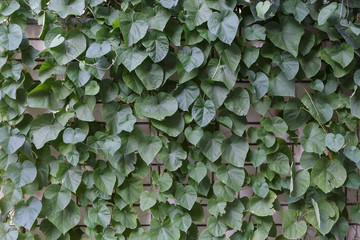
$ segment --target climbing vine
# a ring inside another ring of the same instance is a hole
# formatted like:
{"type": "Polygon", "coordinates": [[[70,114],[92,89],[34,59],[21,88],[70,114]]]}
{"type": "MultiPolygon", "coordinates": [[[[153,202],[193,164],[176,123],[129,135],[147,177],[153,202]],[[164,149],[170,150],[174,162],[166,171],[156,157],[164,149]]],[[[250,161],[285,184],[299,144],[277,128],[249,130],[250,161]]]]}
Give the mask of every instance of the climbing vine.
{"type": "Polygon", "coordinates": [[[359,1],[287,0],[74,0],[2,0],[0,4],[0,182],[1,189],[0,210],[0,239],[140,239],[163,240],[192,239],[279,239],[344,239],[353,224],[360,224],[360,205],[356,202],[348,203],[346,192],[360,188],[360,156],[358,126],[360,115],[360,71],[360,5],[359,1]],[[24,29],[35,25],[42,26],[38,40],[43,41],[44,48],[41,52],[34,48],[24,29]],[[143,216],[149,216],[148,222],[144,224],[143,216]]]}

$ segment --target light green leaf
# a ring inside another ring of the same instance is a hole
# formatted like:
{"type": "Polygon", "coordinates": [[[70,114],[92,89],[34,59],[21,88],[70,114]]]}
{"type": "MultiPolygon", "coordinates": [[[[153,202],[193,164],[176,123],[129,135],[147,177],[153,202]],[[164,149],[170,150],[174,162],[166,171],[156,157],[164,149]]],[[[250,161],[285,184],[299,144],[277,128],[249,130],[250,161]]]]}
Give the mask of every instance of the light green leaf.
{"type": "Polygon", "coordinates": [[[306,125],[303,131],[305,136],[301,137],[301,143],[303,147],[306,152],[312,152],[320,154],[324,151],[326,147],[325,140],[326,135],[324,131],[320,128],[318,124],[314,123],[308,123],[310,124],[306,125]]]}
{"type": "Polygon", "coordinates": [[[198,144],[200,150],[211,162],[215,162],[221,155],[221,148],[224,137],[223,133],[222,133],[218,131],[213,133],[207,132],[206,131],[198,144]]]}
{"type": "Polygon", "coordinates": [[[193,179],[199,184],[204,178],[207,174],[207,169],[205,164],[201,162],[198,162],[194,163],[190,163],[187,165],[189,176],[189,177],[193,179]]]}
{"type": "Polygon", "coordinates": [[[335,152],[338,152],[342,147],[345,143],[345,141],[344,137],[340,134],[336,134],[336,135],[332,133],[328,133],[325,138],[325,142],[327,147],[331,150],[335,152]]]}
{"type": "Polygon", "coordinates": [[[118,207],[115,208],[113,212],[113,219],[118,222],[122,224],[123,226],[131,229],[135,229],[137,226],[138,213],[137,212],[133,206],[127,205],[126,207],[120,210],[118,207]]]}
{"type": "Polygon", "coordinates": [[[197,144],[203,136],[204,132],[202,128],[198,126],[196,126],[193,128],[190,126],[188,126],[185,130],[185,132],[184,133],[186,138],[191,144],[196,145],[198,145],[197,144]]]}
{"type": "Polygon", "coordinates": [[[223,214],[220,218],[221,222],[222,222],[226,225],[231,228],[236,229],[240,231],[242,225],[242,221],[238,221],[237,219],[242,219],[243,217],[243,212],[245,209],[244,205],[243,204],[239,199],[235,199],[234,201],[230,202],[227,203],[225,210],[225,214],[223,214]]]}
{"type": "Polygon", "coordinates": [[[120,55],[119,58],[119,59],[121,62],[130,72],[137,68],[143,61],[147,58],[148,54],[146,51],[138,47],[130,47],[128,48],[123,50],[120,55]]]}
{"type": "Polygon", "coordinates": [[[131,177],[131,178],[126,179],[119,188],[118,194],[119,193],[123,200],[129,204],[133,204],[135,202],[139,200],[140,196],[143,191],[143,184],[140,179],[139,179],[135,177],[131,177]]]}
{"type": "Polygon", "coordinates": [[[169,48],[169,42],[165,34],[161,32],[149,32],[145,39],[142,43],[149,55],[149,56],[153,61],[155,63],[162,61],[166,56],[168,52],[169,48]]]}
{"type": "Polygon", "coordinates": [[[0,128],[0,145],[3,150],[8,154],[12,154],[16,152],[25,142],[25,136],[20,133],[18,129],[14,129],[12,130],[8,127],[5,126],[0,128]]]}
{"type": "Polygon", "coordinates": [[[80,221],[81,216],[80,215],[80,210],[78,206],[75,202],[71,200],[69,204],[64,210],[48,214],[48,218],[51,223],[54,224],[59,231],[64,234],[77,225],[80,221]]]}
{"type": "Polygon", "coordinates": [[[178,185],[176,189],[175,195],[175,199],[178,201],[181,206],[189,210],[192,208],[197,198],[197,194],[195,190],[192,186],[188,185],[184,187],[182,185],[178,185]]]}
{"type": "Polygon", "coordinates": [[[259,1],[256,5],[256,9],[257,15],[260,19],[265,20],[265,16],[266,12],[270,9],[271,3],[267,0],[263,2],[261,1],[259,1]]]}
{"type": "Polygon", "coordinates": [[[258,196],[254,196],[250,199],[249,204],[249,210],[257,216],[262,216],[260,217],[268,216],[272,216],[275,212],[274,208],[273,207],[273,203],[277,197],[277,196],[274,192],[270,191],[266,198],[262,198],[258,196]]]}
{"type": "Polygon", "coordinates": [[[323,7],[320,11],[318,17],[318,24],[321,25],[325,24],[328,19],[332,16],[337,8],[337,4],[338,3],[334,2],[328,5],[323,7]]]}
{"type": "Polygon", "coordinates": [[[22,31],[20,26],[16,24],[11,24],[7,27],[5,24],[1,24],[0,27],[0,46],[8,50],[14,50],[18,48],[22,40],[22,31]]]}
{"type": "Polygon", "coordinates": [[[310,175],[307,170],[303,169],[301,169],[291,176],[290,195],[292,198],[296,198],[301,196],[305,194],[308,189],[310,185],[310,175]]]}
{"type": "MultiPolygon", "coordinates": [[[[254,24],[254,25],[246,27],[244,30],[245,37],[249,40],[251,41],[260,40],[265,40],[266,36],[266,32],[265,34],[266,28],[258,24],[254,24]]],[[[260,3],[259,1],[258,5],[260,3]]]]}
{"type": "Polygon", "coordinates": [[[50,184],[52,185],[47,186],[45,190],[44,195],[45,198],[50,200],[51,202],[52,207],[54,211],[55,212],[60,211],[66,208],[70,202],[71,198],[71,192],[67,189],[61,188],[61,186],[54,184],[50,184]]]}
{"type": "Polygon", "coordinates": [[[154,159],[157,154],[158,154],[162,147],[162,143],[159,137],[155,136],[144,136],[142,140],[142,141],[139,142],[138,150],[141,157],[147,164],[148,165],[150,165],[154,159]]]}
{"type": "Polygon", "coordinates": [[[204,1],[200,0],[187,0],[189,1],[185,1],[183,6],[185,11],[187,12],[187,18],[185,22],[189,30],[193,30],[196,26],[200,26],[200,25],[208,20],[212,12],[204,1]]]}
{"type": "Polygon", "coordinates": [[[250,97],[248,92],[244,89],[240,87],[238,87],[231,91],[224,103],[224,104],[226,108],[239,116],[245,116],[248,112],[250,108],[250,97]]]}
{"type": "Polygon", "coordinates": [[[152,207],[156,204],[156,198],[154,193],[146,191],[145,191],[141,193],[140,198],[140,207],[142,211],[144,211],[152,207]]]}
{"type": "Polygon", "coordinates": [[[163,147],[159,153],[159,157],[160,159],[164,164],[165,168],[170,171],[175,171],[180,167],[182,166],[182,162],[187,158],[187,153],[178,142],[170,141],[169,145],[168,143],[168,148],[163,147]]]}
{"type": "Polygon", "coordinates": [[[115,184],[116,180],[116,176],[111,169],[107,168],[104,169],[100,168],[96,168],[94,172],[94,180],[95,186],[103,192],[109,195],[111,195],[113,191],[115,184]]]}
{"type": "Polygon", "coordinates": [[[335,159],[330,160],[324,157],[322,157],[316,161],[311,174],[311,179],[323,192],[328,193],[335,188],[339,188],[344,184],[347,177],[347,173],[345,169],[339,160],[335,159]]]}
{"type": "Polygon", "coordinates": [[[224,10],[219,13],[218,12],[214,12],[211,14],[207,24],[208,27],[210,32],[215,35],[223,42],[230,45],[234,39],[237,32],[240,21],[237,15],[233,12],[229,10],[224,10]]]}
{"type": "Polygon", "coordinates": [[[68,0],[51,0],[48,5],[48,8],[51,10],[55,11],[61,18],[65,18],[69,15],[81,15],[84,11],[85,5],[85,1],[83,0],[72,0],[74,1],[68,0]]]}
{"type": "Polygon", "coordinates": [[[146,34],[149,27],[148,23],[147,22],[147,18],[141,13],[132,11],[126,12],[122,11],[119,15],[119,23],[120,29],[124,37],[125,43],[129,46],[131,46],[139,41],[144,38],[146,34]]]}
{"type": "Polygon", "coordinates": [[[179,108],[184,111],[188,111],[188,110],[190,106],[195,100],[198,97],[200,93],[199,87],[193,82],[191,81],[180,85],[178,87],[173,93],[178,103],[179,108]]]}
{"type": "Polygon", "coordinates": [[[86,57],[91,58],[97,58],[101,57],[105,55],[111,51],[111,45],[109,41],[105,41],[101,43],[102,44],[96,42],[92,43],[89,47],[86,52],[86,57]]]}
{"type": "Polygon", "coordinates": [[[203,62],[204,61],[204,57],[203,53],[200,48],[194,47],[190,48],[189,46],[184,46],[178,53],[178,58],[179,60],[182,64],[186,72],[190,72],[194,69],[199,67],[203,62]]]}
{"type": "Polygon", "coordinates": [[[170,221],[165,221],[161,223],[157,220],[156,219],[152,219],[150,225],[150,240],[176,240],[180,239],[180,233],[179,229],[174,226],[170,221]]]}
{"type": "Polygon", "coordinates": [[[245,162],[246,157],[249,150],[249,145],[245,138],[244,137],[240,137],[236,135],[232,135],[232,136],[222,141],[221,148],[222,156],[224,160],[237,167],[243,167],[245,162]]]}
{"type": "Polygon", "coordinates": [[[207,229],[210,233],[216,237],[219,237],[225,234],[226,230],[226,228],[225,224],[221,222],[219,218],[216,218],[212,216],[211,215],[208,219],[207,224],[207,229]]]}
{"type": "Polygon", "coordinates": [[[156,96],[144,95],[138,98],[135,104],[135,110],[139,117],[144,118],[149,118],[161,121],[165,119],[165,117],[173,115],[176,111],[178,107],[178,103],[174,97],[168,93],[160,92],[156,96]]]}
{"type": "Polygon", "coordinates": [[[21,164],[17,162],[12,163],[8,166],[6,174],[12,181],[17,187],[22,187],[34,181],[37,175],[37,170],[35,166],[31,161],[27,160],[26,160],[21,164]]]}
{"type": "Polygon", "coordinates": [[[100,225],[105,228],[110,223],[111,217],[111,212],[109,208],[103,203],[105,202],[98,202],[94,204],[94,205],[88,212],[88,216],[90,220],[92,223],[100,225]]]}
{"type": "Polygon", "coordinates": [[[272,154],[268,155],[267,160],[268,165],[270,170],[280,174],[288,174],[290,171],[289,158],[284,153],[279,152],[272,154]]]}
{"type": "Polygon", "coordinates": [[[30,230],[33,224],[37,218],[42,208],[42,204],[41,202],[38,198],[34,197],[30,197],[26,202],[22,201],[18,203],[15,207],[14,219],[17,224],[24,227],[29,230],[30,230]]]}
{"type": "Polygon", "coordinates": [[[175,113],[175,114],[169,117],[167,117],[162,121],[155,120],[151,120],[151,122],[155,128],[167,134],[172,137],[176,137],[181,133],[183,132],[185,124],[183,116],[178,112],[175,113]]]}
{"type": "Polygon", "coordinates": [[[200,127],[204,127],[209,124],[214,117],[215,117],[216,111],[214,103],[210,100],[206,100],[206,101],[201,98],[198,98],[195,102],[193,107],[192,110],[192,115],[195,121],[200,127]]]}
{"type": "Polygon", "coordinates": [[[217,178],[224,183],[229,187],[234,190],[234,191],[239,192],[245,180],[245,173],[244,169],[239,168],[231,166],[232,165],[223,165],[218,168],[217,167],[216,174],[217,178]]]}

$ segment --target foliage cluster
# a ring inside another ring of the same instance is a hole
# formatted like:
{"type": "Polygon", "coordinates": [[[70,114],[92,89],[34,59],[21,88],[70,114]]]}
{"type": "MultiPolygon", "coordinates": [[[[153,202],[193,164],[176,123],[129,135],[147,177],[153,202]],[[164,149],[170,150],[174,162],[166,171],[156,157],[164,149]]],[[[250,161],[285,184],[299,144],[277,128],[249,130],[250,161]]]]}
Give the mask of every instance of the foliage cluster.
{"type": "Polygon", "coordinates": [[[0,4],[0,172],[0,183],[3,196],[0,200],[0,239],[40,239],[32,231],[37,225],[48,239],[78,239],[82,238],[174,240],[181,239],[266,239],[277,236],[277,240],[305,238],[312,229],[322,239],[343,239],[349,230],[349,222],[360,223],[360,205],[356,204],[347,209],[345,189],[360,189],[360,152],[357,132],[360,115],[360,83],[359,54],[360,42],[359,1],[287,0],[126,0],[2,0],[0,4]],[[29,21],[35,21],[43,27],[39,39],[44,41],[45,49],[40,52],[32,47],[24,31],[29,21]],[[151,221],[147,230],[142,228],[138,216],[143,212],[151,212],[151,221]],[[247,121],[248,112],[256,112],[260,117],[259,126],[247,121]],[[277,233],[273,213],[280,213],[283,232],[277,233]],[[303,148],[299,163],[294,160],[293,148],[303,148]],[[139,121],[150,122],[150,135],[144,132],[139,121]],[[101,105],[101,119],[95,119],[93,112],[97,105],[101,105]],[[42,115],[31,116],[32,109],[42,109],[42,115]],[[30,75],[31,68],[38,71],[38,76],[30,75]],[[240,193],[246,190],[252,193],[246,197],[240,193]],[[224,235],[228,230],[234,230],[231,236],[224,235]],[[289,203],[289,208],[283,208],[282,203],[289,203]],[[150,184],[144,184],[144,179],[150,179],[150,184]],[[206,229],[199,231],[198,223],[206,229]],[[85,227],[78,228],[80,220],[85,227]]]}

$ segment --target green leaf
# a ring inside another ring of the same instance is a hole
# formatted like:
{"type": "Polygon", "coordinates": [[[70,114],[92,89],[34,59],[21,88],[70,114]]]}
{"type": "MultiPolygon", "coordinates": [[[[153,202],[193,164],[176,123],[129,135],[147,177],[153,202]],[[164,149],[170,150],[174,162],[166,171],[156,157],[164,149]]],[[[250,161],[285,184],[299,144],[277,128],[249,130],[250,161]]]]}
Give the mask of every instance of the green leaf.
{"type": "Polygon", "coordinates": [[[152,207],[156,204],[156,198],[154,193],[146,191],[145,191],[141,193],[140,198],[140,207],[142,211],[144,211],[152,207]]]}
{"type": "Polygon", "coordinates": [[[180,231],[169,221],[165,221],[161,223],[157,220],[156,219],[152,219],[150,225],[150,239],[153,240],[176,240],[180,239],[180,231]]]}
{"type": "Polygon", "coordinates": [[[65,18],[69,15],[80,15],[83,13],[85,6],[85,1],[83,0],[72,0],[74,1],[66,0],[51,0],[48,5],[48,8],[51,10],[55,11],[61,18],[65,18]]]}
{"type": "Polygon", "coordinates": [[[323,192],[328,193],[335,188],[339,188],[344,184],[347,177],[347,173],[345,169],[339,160],[335,159],[330,160],[324,157],[322,157],[316,161],[311,174],[311,179],[323,192]]]}
{"type": "Polygon", "coordinates": [[[252,186],[254,193],[258,196],[262,198],[264,198],[268,195],[269,191],[269,187],[267,183],[265,181],[261,181],[255,180],[255,181],[252,186]]]}
{"type": "Polygon", "coordinates": [[[22,31],[20,26],[16,24],[11,24],[7,27],[5,24],[1,24],[3,25],[0,25],[0,46],[8,50],[14,50],[18,48],[22,40],[22,31]]]}
{"type": "Polygon", "coordinates": [[[128,48],[123,50],[120,55],[119,58],[120,61],[130,72],[137,68],[143,61],[147,58],[148,54],[146,51],[138,47],[130,47],[128,48]]]}
{"type": "Polygon", "coordinates": [[[280,174],[288,174],[290,171],[289,159],[288,156],[283,153],[279,152],[272,154],[267,157],[267,162],[270,170],[280,174]]]}
{"type": "Polygon", "coordinates": [[[238,71],[233,72],[226,64],[221,64],[221,59],[211,59],[208,64],[207,67],[207,73],[210,79],[219,82],[223,82],[225,85],[229,90],[233,88],[236,82],[237,78],[237,75],[236,77],[238,71]]]}
{"type": "Polygon", "coordinates": [[[216,174],[217,178],[224,183],[229,187],[234,190],[234,191],[239,192],[245,180],[245,173],[244,169],[237,168],[230,165],[223,165],[218,168],[217,167],[216,174]]]}
{"type": "Polygon", "coordinates": [[[248,92],[244,89],[240,87],[238,87],[231,91],[224,103],[224,104],[226,108],[239,116],[245,116],[248,112],[250,108],[250,97],[248,92]]]}
{"type": "Polygon", "coordinates": [[[91,58],[97,58],[101,57],[105,55],[111,51],[111,45],[109,41],[105,41],[101,43],[102,44],[96,42],[92,43],[89,47],[86,52],[86,57],[91,58]]]}
{"type": "Polygon", "coordinates": [[[67,189],[65,189],[60,186],[55,184],[50,184],[52,185],[47,186],[45,190],[44,195],[45,198],[50,200],[51,201],[51,205],[54,212],[60,211],[66,208],[70,202],[71,198],[71,193],[72,192],[67,189]]]}
{"type": "Polygon", "coordinates": [[[164,78],[164,72],[160,65],[156,64],[151,64],[151,61],[144,61],[140,66],[135,69],[135,72],[138,77],[147,90],[153,90],[158,88],[162,85],[164,78]]]}
{"type": "Polygon", "coordinates": [[[292,209],[288,209],[281,212],[281,216],[283,220],[284,233],[284,237],[288,238],[289,239],[296,239],[300,238],[305,234],[307,230],[307,226],[305,221],[296,221],[299,216],[300,218],[300,211],[292,209]]]}
{"type": "Polygon", "coordinates": [[[178,107],[178,103],[174,97],[168,93],[160,92],[156,96],[144,95],[140,96],[137,100],[135,104],[135,110],[139,117],[144,118],[149,118],[161,121],[165,119],[165,117],[173,115],[176,111],[178,107]]]}
{"type": "Polygon", "coordinates": [[[257,216],[262,216],[260,217],[268,216],[272,216],[275,212],[274,208],[273,207],[273,203],[277,197],[277,196],[274,192],[270,191],[266,198],[262,198],[258,196],[254,196],[250,199],[249,204],[249,210],[254,214],[257,216]]]}
{"type": "Polygon", "coordinates": [[[202,128],[198,126],[196,126],[193,128],[190,126],[188,126],[185,130],[185,132],[184,133],[186,138],[191,144],[196,145],[198,145],[197,144],[203,136],[204,132],[202,128]]]}
{"type": "Polygon", "coordinates": [[[331,150],[335,152],[338,152],[342,147],[345,143],[345,141],[344,137],[340,134],[336,134],[336,135],[332,133],[328,133],[325,138],[325,142],[327,147],[331,150]]]}
{"type": "Polygon", "coordinates": [[[278,64],[280,68],[284,73],[288,80],[290,80],[294,79],[296,75],[299,70],[299,63],[296,58],[292,55],[288,53],[285,53],[281,55],[276,55],[273,60],[274,63],[278,64]]]}
{"type": "Polygon", "coordinates": [[[309,113],[303,109],[302,105],[300,100],[296,98],[291,98],[286,104],[284,109],[283,116],[284,120],[288,126],[290,131],[296,130],[297,129],[306,123],[311,117],[309,113]]]}
{"type": "Polygon", "coordinates": [[[175,214],[173,221],[174,225],[177,227],[182,231],[187,232],[190,227],[192,223],[192,220],[190,214],[185,212],[186,213],[179,213],[175,214]]]}
{"type": "Polygon", "coordinates": [[[305,136],[301,137],[301,143],[303,147],[306,152],[312,152],[320,154],[324,151],[326,147],[325,140],[326,135],[324,131],[320,128],[318,124],[314,123],[308,123],[310,124],[306,125],[303,131],[305,136]]]}
{"type": "Polygon", "coordinates": [[[42,208],[42,204],[40,200],[38,198],[34,197],[30,197],[26,202],[22,201],[18,203],[15,207],[14,219],[17,224],[24,227],[29,230],[30,230],[32,226],[37,218],[42,208]]]}
{"type": "Polygon", "coordinates": [[[103,192],[109,195],[111,195],[113,191],[115,185],[116,179],[116,175],[108,168],[103,169],[99,168],[97,168],[94,172],[94,180],[95,186],[103,192]]]}
{"type": "Polygon", "coordinates": [[[14,129],[12,130],[8,127],[5,126],[0,128],[0,144],[2,149],[8,154],[12,154],[16,152],[25,142],[25,136],[20,133],[18,129],[14,129]]]}
{"type": "Polygon", "coordinates": [[[187,165],[189,176],[189,177],[193,179],[199,184],[204,178],[207,174],[207,169],[205,164],[201,162],[198,162],[194,163],[190,163],[187,165]]]}
{"type": "Polygon", "coordinates": [[[240,137],[236,135],[232,135],[232,136],[222,141],[221,148],[222,158],[231,164],[237,167],[243,167],[245,162],[246,157],[249,150],[249,145],[245,138],[244,137],[240,137]]]}
{"type": "Polygon", "coordinates": [[[266,154],[264,150],[262,149],[258,149],[260,150],[252,150],[249,155],[249,157],[251,161],[252,162],[254,167],[257,167],[261,165],[266,159],[266,154]]]}
{"type": "Polygon", "coordinates": [[[243,55],[243,61],[248,68],[249,68],[255,63],[259,56],[260,50],[257,48],[253,46],[249,46],[245,48],[243,55]]]}
{"type": "Polygon", "coordinates": [[[348,44],[344,43],[341,44],[333,47],[332,48],[331,55],[331,59],[342,66],[344,68],[346,68],[352,61],[354,57],[354,50],[352,46],[348,44]]]}
{"type": "Polygon", "coordinates": [[[133,114],[132,110],[129,106],[125,105],[120,105],[113,102],[105,104],[102,107],[102,115],[105,121],[108,124],[109,128],[109,133],[113,135],[115,135],[121,133],[122,131],[131,132],[133,131],[136,120],[135,116],[133,114]]]}
{"type": "Polygon", "coordinates": [[[344,152],[345,156],[354,162],[357,163],[360,161],[360,149],[355,146],[347,146],[344,148],[344,152]]]}
{"type": "Polygon", "coordinates": [[[305,194],[308,189],[310,185],[310,175],[307,170],[301,169],[291,176],[290,195],[292,198],[296,198],[301,196],[305,194]]]}
{"type": "Polygon", "coordinates": [[[14,240],[18,239],[19,231],[14,227],[8,227],[10,226],[6,223],[1,223],[0,226],[0,236],[5,240],[14,240]]]}
{"type": "Polygon", "coordinates": [[[266,36],[266,32],[265,34],[266,28],[258,24],[254,24],[254,25],[246,27],[244,30],[245,38],[251,41],[261,40],[265,40],[266,36]]]}
{"type": "Polygon", "coordinates": [[[338,219],[339,217],[339,210],[337,206],[334,202],[328,202],[324,199],[321,199],[317,201],[311,198],[314,209],[309,211],[308,212],[305,216],[305,219],[317,229],[321,234],[325,235],[330,232],[330,231],[338,219]]]}
{"type": "Polygon", "coordinates": [[[274,96],[295,96],[295,80],[288,80],[285,75],[280,69],[281,68],[273,68],[269,79],[269,89],[268,93],[269,93],[274,96]]]}
{"type": "Polygon", "coordinates": [[[337,3],[335,2],[332,3],[322,8],[319,13],[318,18],[318,24],[321,25],[325,24],[327,20],[328,20],[330,16],[332,16],[337,8],[337,3]]]}
{"type": "Polygon", "coordinates": [[[189,30],[193,30],[196,26],[200,26],[200,25],[208,20],[212,12],[208,7],[204,1],[198,0],[189,0],[184,2],[184,9],[187,13],[187,17],[185,22],[189,30]]]}
{"type": "Polygon", "coordinates": [[[208,27],[210,32],[215,35],[223,42],[230,45],[233,41],[237,32],[240,21],[237,15],[233,12],[229,10],[224,10],[219,13],[218,12],[214,12],[211,14],[207,24],[208,27]]]}
{"type": "Polygon", "coordinates": [[[351,220],[358,224],[360,223],[360,204],[357,204],[350,207],[349,213],[351,220]]]}
{"type": "Polygon", "coordinates": [[[230,202],[227,203],[225,210],[225,214],[222,215],[220,219],[224,224],[231,228],[236,229],[240,231],[242,225],[242,221],[238,221],[237,219],[242,219],[243,217],[243,212],[245,209],[244,205],[243,204],[239,199],[235,199],[234,201],[230,202]]]}
{"type": "Polygon", "coordinates": [[[208,219],[207,224],[207,229],[213,236],[218,237],[219,237],[225,234],[226,230],[226,228],[225,224],[221,222],[219,218],[216,218],[212,216],[211,215],[208,219]]]}
{"type": "Polygon", "coordinates": [[[204,60],[204,56],[203,53],[200,48],[194,47],[190,48],[189,46],[184,46],[178,53],[178,58],[179,60],[182,64],[186,72],[190,72],[194,69],[200,67],[204,60]]]}
{"type": "Polygon", "coordinates": [[[66,128],[64,131],[63,135],[63,139],[64,143],[71,144],[75,144],[84,141],[89,131],[88,125],[84,125],[79,128],[74,128],[76,129],[70,128],[66,128]]]}
{"type": "MultiPolygon", "coordinates": [[[[49,48],[49,51],[53,56],[56,61],[59,65],[64,65],[70,62],[75,59],[86,50],[86,38],[84,34],[77,30],[70,30],[65,36],[65,32],[63,32],[63,37],[66,39],[61,44],[55,47],[51,48],[49,48]]],[[[47,33],[50,34],[52,30],[53,31],[57,31],[58,28],[54,28],[47,33]]],[[[66,0],[62,0],[60,1],[64,1],[66,0]]]]}
{"type": "Polygon", "coordinates": [[[92,223],[100,225],[105,228],[110,223],[111,217],[111,213],[109,208],[102,202],[97,202],[88,212],[88,216],[90,220],[92,223]]]}
{"type": "Polygon", "coordinates": [[[267,36],[275,46],[280,48],[291,53],[295,57],[297,57],[300,40],[304,32],[303,26],[298,23],[291,17],[280,17],[280,24],[274,22],[270,22],[266,24],[267,36]]]}
{"type": "Polygon", "coordinates": [[[17,187],[22,187],[34,181],[37,175],[37,170],[35,166],[31,161],[27,160],[26,160],[21,164],[17,162],[12,163],[8,166],[6,174],[12,181],[17,187]]]}
{"type": "Polygon", "coordinates": [[[283,10],[284,12],[293,14],[295,19],[296,19],[300,24],[310,12],[310,11],[305,3],[299,0],[287,0],[282,4],[283,10]]]}
{"type": "Polygon", "coordinates": [[[200,93],[199,87],[193,82],[191,81],[180,85],[178,87],[173,93],[178,103],[179,108],[184,111],[188,111],[188,110],[190,106],[195,100],[198,97],[200,93]]]}
{"type": "Polygon", "coordinates": [[[169,50],[169,42],[165,34],[161,32],[149,32],[145,39],[142,43],[149,55],[149,56],[153,61],[155,63],[162,61],[166,56],[169,50]]]}
{"type": "Polygon", "coordinates": [[[147,164],[148,165],[150,165],[154,159],[157,154],[158,154],[162,147],[162,143],[159,137],[155,136],[144,136],[142,140],[142,141],[139,142],[138,150],[141,157],[147,164]]]}
{"type": "Polygon", "coordinates": [[[146,34],[149,27],[146,17],[142,14],[137,12],[132,11],[126,12],[122,11],[119,15],[119,23],[120,29],[123,34],[125,42],[128,46],[131,46],[139,41],[144,38],[146,34]]]}
{"type": "Polygon", "coordinates": [[[135,202],[139,200],[140,196],[143,191],[143,184],[140,179],[139,179],[135,177],[131,177],[131,178],[126,179],[119,188],[118,194],[119,193],[123,200],[129,204],[133,204],[135,202]]]}
{"type": "Polygon", "coordinates": [[[213,133],[207,132],[206,131],[198,144],[198,146],[200,150],[204,155],[206,157],[212,162],[215,162],[221,155],[221,148],[224,137],[223,133],[222,133],[218,131],[213,133]]]}
{"type": "Polygon", "coordinates": [[[271,4],[270,2],[266,0],[267,1],[261,2],[263,1],[259,1],[256,5],[256,9],[257,15],[260,19],[265,20],[265,16],[266,12],[270,9],[271,4]]]}
{"type": "Polygon", "coordinates": [[[80,221],[81,216],[80,215],[80,210],[78,206],[75,202],[71,200],[69,204],[64,210],[48,214],[48,218],[51,223],[54,224],[59,231],[64,234],[77,225],[80,221]]]}
{"type": "Polygon", "coordinates": [[[216,111],[214,103],[210,100],[206,100],[206,101],[201,98],[198,98],[195,102],[193,107],[192,108],[192,115],[195,121],[200,127],[204,127],[209,124],[214,117],[215,117],[216,111]]]}
{"type": "Polygon", "coordinates": [[[208,97],[213,101],[216,108],[217,109],[222,105],[225,100],[227,96],[230,91],[222,82],[213,81],[213,80],[208,79],[206,80],[202,80],[201,84],[201,88],[208,97]]]}
{"type": "Polygon", "coordinates": [[[197,194],[195,190],[192,186],[188,185],[184,187],[181,185],[179,185],[176,187],[175,198],[179,203],[181,206],[189,210],[192,208],[197,198],[197,194]]]}
{"type": "Polygon", "coordinates": [[[164,132],[170,136],[175,137],[177,137],[181,132],[182,134],[185,124],[184,119],[182,115],[178,112],[175,113],[175,114],[171,116],[166,118],[162,121],[155,120],[151,120],[151,122],[155,128],[159,129],[160,131],[164,132]]]}
{"type": "Polygon", "coordinates": [[[70,168],[65,168],[64,170],[65,172],[62,178],[62,186],[70,190],[74,193],[75,193],[79,186],[81,182],[82,177],[80,168],[78,167],[71,166],[70,168]]]}
{"type": "Polygon", "coordinates": [[[120,209],[116,207],[114,211],[113,212],[113,219],[118,222],[122,224],[123,226],[131,229],[135,229],[137,226],[137,222],[138,214],[134,207],[127,205],[126,207],[121,210],[120,209]]]}
{"type": "Polygon", "coordinates": [[[254,86],[257,99],[258,98],[262,98],[268,92],[269,86],[269,80],[267,76],[262,72],[258,72],[257,71],[256,76],[255,80],[252,83],[253,87],[254,86]]]}
{"type": "Polygon", "coordinates": [[[182,162],[187,158],[187,153],[178,142],[170,141],[169,145],[168,143],[168,148],[162,148],[158,155],[159,155],[160,160],[164,163],[165,168],[170,171],[175,171],[180,167],[182,166],[182,162]]]}
{"type": "Polygon", "coordinates": [[[225,44],[220,42],[218,42],[215,44],[215,48],[216,50],[219,54],[221,58],[221,61],[229,67],[231,71],[235,73],[237,69],[241,59],[241,52],[239,47],[234,43],[233,43],[230,45],[225,44]]]}

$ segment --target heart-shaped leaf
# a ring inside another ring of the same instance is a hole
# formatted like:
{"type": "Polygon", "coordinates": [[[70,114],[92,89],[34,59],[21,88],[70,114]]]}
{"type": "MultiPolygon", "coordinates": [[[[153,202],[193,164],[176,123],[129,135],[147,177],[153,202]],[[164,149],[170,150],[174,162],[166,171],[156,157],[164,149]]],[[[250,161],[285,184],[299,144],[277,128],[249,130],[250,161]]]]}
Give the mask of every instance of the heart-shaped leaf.
{"type": "Polygon", "coordinates": [[[345,141],[344,137],[340,134],[336,134],[336,135],[332,133],[328,133],[325,138],[325,142],[327,147],[331,150],[335,152],[337,152],[341,149],[345,142],[345,141]]]}
{"type": "Polygon", "coordinates": [[[187,46],[183,47],[178,53],[178,58],[180,62],[181,62],[186,72],[190,72],[194,69],[199,67],[203,62],[204,61],[204,57],[203,53],[199,48],[195,47],[191,48],[187,46]]]}
{"type": "Polygon", "coordinates": [[[210,100],[206,100],[205,102],[202,98],[200,98],[196,100],[192,109],[192,115],[195,121],[200,127],[204,127],[209,124],[214,117],[215,117],[216,111],[214,103],[210,100]]]}
{"type": "Polygon", "coordinates": [[[30,230],[32,226],[37,218],[42,208],[42,204],[40,200],[38,198],[34,197],[30,197],[26,202],[22,201],[17,204],[15,208],[14,219],[18,225],[25,227],[26,229],[30,230]]]}
{"type": "Polygon", "coordinates": [[[34,181],[37,175],[37,170],[34,164],[30,161],[26,160],[21,164],[17,162],[12,163],[8,166],[7,171],[7,175],[17,187],[21,187],[26,185],[34,181]]]}

